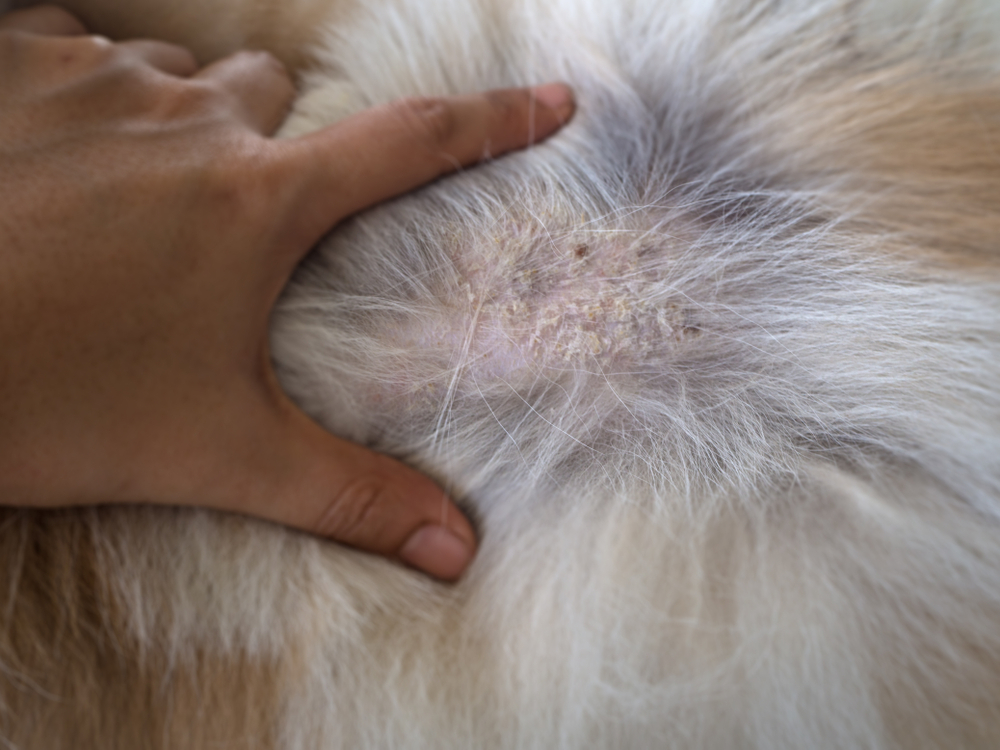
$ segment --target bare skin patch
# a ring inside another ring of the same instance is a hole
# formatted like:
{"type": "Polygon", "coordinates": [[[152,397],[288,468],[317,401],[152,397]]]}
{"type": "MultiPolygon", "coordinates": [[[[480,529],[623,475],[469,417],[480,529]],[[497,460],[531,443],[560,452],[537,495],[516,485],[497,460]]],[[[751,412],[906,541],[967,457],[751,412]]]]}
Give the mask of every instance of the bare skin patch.
{"type": "Polygon", "coordinates": [[[417,321],[402,319],[392,331],[400,348],[435,352],[474,382],[531,378],[544,371],[549,377],[563,370],[607,373],[639,366],[700,335],[694,311],[682,296],[671,290],[669,281],[670,257],[683,249],[685,240],[636,230],[594,233],[571,230],[558,234],[511,223],[484,240],[456,237],[447,256],[453,271],[444,286],[437,314],[417,321]]]}

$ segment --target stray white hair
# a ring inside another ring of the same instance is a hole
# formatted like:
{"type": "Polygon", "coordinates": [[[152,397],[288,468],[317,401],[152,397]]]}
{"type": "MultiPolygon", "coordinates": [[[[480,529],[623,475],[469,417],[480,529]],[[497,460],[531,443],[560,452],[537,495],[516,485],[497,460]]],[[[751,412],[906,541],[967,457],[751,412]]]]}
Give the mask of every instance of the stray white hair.
{"type": "MultiPolygon", "coordinates": [[[[566,130],[542,145],[466,172],[358,216],[331,234],[298,271],[275,311],[271,343],[282,383],[299,404],[333,432],[404,459],[442,482],[478,523],[482,549],[464,580],[450,588],[370,556],[252,521],[193,511],[122,510],[78,516],[94,540],[96,567],[141,654],[161,653],[165,676],[214,652],[276,663],[271,747],[305,748],[993,748],[1000,745],[1000,92],[993,5],[947,0],[919,4],[808,0],[382,0],[354,10],[330,28],[283,135],[298,135],[399,96],[448,94],[557,79],[574,85],[580,110],[566,130]]],[[[17,723],[0,708],[1,736],[17,723]]]]}

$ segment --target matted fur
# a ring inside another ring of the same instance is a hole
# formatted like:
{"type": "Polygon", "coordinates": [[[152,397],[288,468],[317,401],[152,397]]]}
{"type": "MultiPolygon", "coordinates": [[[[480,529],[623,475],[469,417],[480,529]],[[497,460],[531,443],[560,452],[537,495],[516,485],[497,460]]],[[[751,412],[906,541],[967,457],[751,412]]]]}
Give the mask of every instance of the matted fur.
{"type": "MultiPolygon", "coordinates": [[[[140,509],[41,515],[10,511],[3,520],[2,734],[13,747],[138,747],[174,747],[389,748],[991,748],[1000,745],[1000,91],[989,6],[944,0],[925,7],[845,1],[655,0],[384,0],[348,10],[329,28],[284,134],[294,136],[388,99],[563,79],[575,85],[581,107],[573,124],[551,141],[368,212],[338,229],[298,272],[274,315],[273,348],[282,381],[299,403],[336,433],[392,453],[437,477],[479,521],[482,549],[464,580],[450,588],[371,557],[268,525],[204,513],[140,509]]],[[[177,18],[224,12],[177,2],[177,18]]],[[[264,6],[226,3],[245,23],[264,6]]],[[[140,2],[119,13],[142,25],[140,2]]]]}

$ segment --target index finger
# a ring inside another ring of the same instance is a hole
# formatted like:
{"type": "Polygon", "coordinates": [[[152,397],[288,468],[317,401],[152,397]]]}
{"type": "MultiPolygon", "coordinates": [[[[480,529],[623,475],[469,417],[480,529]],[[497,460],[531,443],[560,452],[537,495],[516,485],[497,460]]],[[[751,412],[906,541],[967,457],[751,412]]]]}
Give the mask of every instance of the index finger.
{"type": "Polygon", "coordinates": [[[544,140],[570,120],[575,108],[572,92],[565,84],[557,83],[530,89],[509,89],[456,97],[405,100],[367,110],[323,130],[282,144],[288,149],[287,164],[292,166],[299,184],[295,223],[311,245],[340,220],[369,206],[408,191],[458,169],[544,140]]]}

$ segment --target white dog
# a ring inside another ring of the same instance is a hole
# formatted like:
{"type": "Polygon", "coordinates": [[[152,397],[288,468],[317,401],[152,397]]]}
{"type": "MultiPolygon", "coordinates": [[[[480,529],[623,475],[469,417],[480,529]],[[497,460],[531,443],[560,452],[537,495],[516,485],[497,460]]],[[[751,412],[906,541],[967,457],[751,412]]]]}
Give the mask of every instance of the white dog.
{"type": "Polygon", "coordinates": [[[304,71],[302,95],[283,132],[294,136],[396,96],[448,94],[559,78],[573,84],[580,102],[577,118],[550,142],[455,177],[358,217],[335,232],[294,278],[274,317],[273,350],[286,390],[329,430],[403,458],[441,481],[480,523],[481,551],[464,580],[450,588],[376,558],[261,523],[200,512],[145,509],[4,514],[0,535],[0,743],[13,748],[872,748],[1000,747],[1000,89],[989,8],[950,0],[919,8],[844,0],[383,0],[334,8],[325,0],[217,3],[77,0],[68,4],[101,33],[170,37],[209,59],[247,43],[267,46],[304,71]]]}

